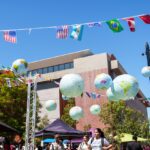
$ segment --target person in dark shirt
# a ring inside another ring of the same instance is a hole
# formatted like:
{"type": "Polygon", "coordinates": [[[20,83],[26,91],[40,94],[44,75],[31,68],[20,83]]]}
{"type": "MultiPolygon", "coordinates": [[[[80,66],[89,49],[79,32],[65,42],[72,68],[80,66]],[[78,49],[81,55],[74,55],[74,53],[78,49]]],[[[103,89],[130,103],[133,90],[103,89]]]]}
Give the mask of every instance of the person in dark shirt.
{"type": "Polygon", "coordinates": [[[21,135],[20,134],[16,134],[14,140],[14,142],[15,150],[22,150],[24,145],[24,140],[23,140],[21,135]]]}
{"type": "Polygon", "coordinates": [[[126,150],[142,150],[142,145],[141,147],[140,143],[137,142],[137,136],[135,135],[133,135],[133,139],[134,141],[128,143],[127,146],[126,150]]]}

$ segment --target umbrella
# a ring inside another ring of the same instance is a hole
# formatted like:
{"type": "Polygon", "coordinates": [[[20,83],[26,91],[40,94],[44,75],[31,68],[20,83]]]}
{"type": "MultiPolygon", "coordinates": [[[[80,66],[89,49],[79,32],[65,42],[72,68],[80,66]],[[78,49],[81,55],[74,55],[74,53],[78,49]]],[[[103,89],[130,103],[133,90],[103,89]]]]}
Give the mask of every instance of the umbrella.
{"type": "Polygon", "coordinates": [[[90,134],[90,132],[86,133],[75,129],[71,127],[60,119],[56,119],[56,120],[43,129],[35,133],[35,137],[41,136],[44,137],[54,137],[55,134],[60,134],[62,138],[63,137],[68,138],[68,137],[72,139],[73,138],[81,137],[86,134],[90,134]]]}
{"type": "Polygon", "coordinates": [[[47,138],[48,139],[44,139],[43,142],[46,143],[51,143],[55,142],[55,139],[47,138]]]}
{"type": "Polygon", "coordinates": [[[20,132],[18,131],[12,127],[0,121],[0,132],[8,132],[6,133],[10,132],[13,133],[11,132],[18,133],[20,132]]]}

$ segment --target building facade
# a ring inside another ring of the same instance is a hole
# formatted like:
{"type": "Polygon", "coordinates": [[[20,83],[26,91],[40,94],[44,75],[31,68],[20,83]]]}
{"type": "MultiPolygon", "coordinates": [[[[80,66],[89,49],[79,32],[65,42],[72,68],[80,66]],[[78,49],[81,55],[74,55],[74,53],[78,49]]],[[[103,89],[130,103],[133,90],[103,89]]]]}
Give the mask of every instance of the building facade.
{"type": "MultiPolygon", "coordinates": [[[[85,87],[84,91],[98,93],[104,95],[94,100],[90,98],[85,94],[81,97],[75,98],[75,102],[76,106],[82,107],[84,111],[84,118],[80,119],[77,125],[77,129],[83,130],[86,125],[90,125],[93,127],[97,127],[104,128],[104,124],[99,121],[99,117],[91,114],[89,109],[91,105],[95,104],[99,104],[101,106],[108,101],[105,90],[97,90],[94,85],[94,80],[97,75],[103,73],[109,74],[113,78],[119,75],[127,73],[126,72],[114,55],[105,53],[97,54],[93,54],[90,50],[86,50],[77,52],[60,56],[42,60],[35,62],[29,63],[29,74],[33,75],[38,74],[42,74],[43,79],[38,82],[38,87],[37,91],[39,98],[40,102],[43,106],[41,110],[41,117],[48,115],[49,120],[52,121],[56,119],[56,118],[60,118],[63,113],[63,109],[65,105],[65,103],[62,98],[59,88],[59,82],[62,77],[66,74],[71,73],[76,73],[80,74],[83,78],[85,82],[85,87]],[[49,112],[45,109],[44,104],[47,100],[56,100],[57,106],[57,110],[49,112]]],[[[125,103],[130,106],[140,111],[144,114],[145,118],[147,118],[147,110],[145,106],[141,101],[137,100],[130,100],[125,103]]],[[[141,99],[145,97],[140,90],[135,99],[141,99]]]]}

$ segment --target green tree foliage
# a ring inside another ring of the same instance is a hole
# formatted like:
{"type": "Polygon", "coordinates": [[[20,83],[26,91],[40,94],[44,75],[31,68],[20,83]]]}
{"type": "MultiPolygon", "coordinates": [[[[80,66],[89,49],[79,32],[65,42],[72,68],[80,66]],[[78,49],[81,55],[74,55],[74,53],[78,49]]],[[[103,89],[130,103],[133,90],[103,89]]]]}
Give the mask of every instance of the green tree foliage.
{"type": "Polygon", "coordinates": [[[39,123],[37,128],[39,129],[37,130],[40,130],[46,127],[49,123],[48,115],[44,115],[46,116],[43,116],[43,119],[42,117],[39,123]]]}
{"type": "MultiPolygon", "coordinates": [[[[7,75],[1,74],[0,77],[0,120],[5,123],[13,127],[22,132],[25,132],[26,111],[27,93],[27,86],[25,82],[19,82],[19,86],[15,83],[17,79],[16,78],[13,74],[9,74],[7,75]],[[12,87],[8,87],[7,83],[6,82],[6,78],[10,78],[12,87]]],[[[41,107],[40,106],[39,101],[37,104],[37,108],[41,107]]],[[[37,122],[39,119],[39,117],[37,117],[37,122]]]]}
{"type": "Polygon", "coordinates": [[[64,108],[63,115],[61,117],[62,120],[69,125],[73,127],[75,127],[76,123],[76,121],[72,119],[69,115],[69,110],[73,107],[75,106],[75,102],[74,99],[70,99],[72,100],[68,100],[67,103],[64,108]]]}
{"type": "Polygon", "coordinates": [[[148,121],[144,119],[144,115],[140,112],[127,106],[124,101],[120,101],[118,102],[108,102],[108,103],[103,105],[101,112],[99,116],[100,116],[100,120],[106,125],[107,125],[107,131],[110,133],[114,132],[119,133],[125,133],[136,134],[139,136],[147,138],[148,137],[149,129],[149,125],[148,121]]]}

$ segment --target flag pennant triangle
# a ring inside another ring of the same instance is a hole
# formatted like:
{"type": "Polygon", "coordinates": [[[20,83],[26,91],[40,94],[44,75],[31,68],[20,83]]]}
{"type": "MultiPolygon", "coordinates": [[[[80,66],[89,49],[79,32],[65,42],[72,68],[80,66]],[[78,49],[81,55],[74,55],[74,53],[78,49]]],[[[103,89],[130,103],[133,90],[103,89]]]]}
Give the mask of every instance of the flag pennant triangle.
{"type": "Polygon", "coordinates": [[[150,24],[150,15],[146,14],[148,15],[139,16],[139,17],[144,23],[149,24],[150,24]]]}

